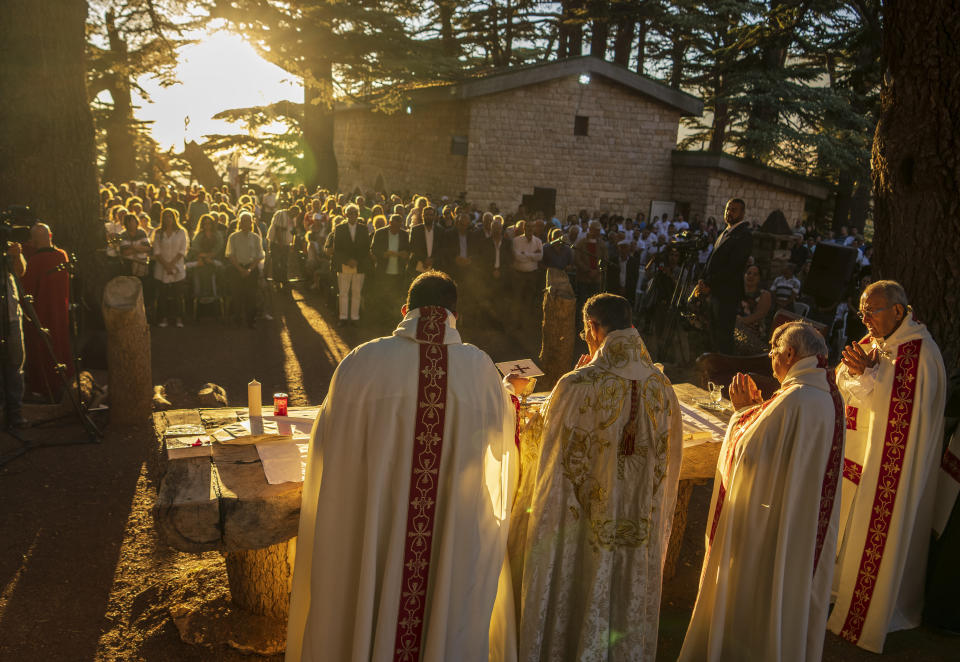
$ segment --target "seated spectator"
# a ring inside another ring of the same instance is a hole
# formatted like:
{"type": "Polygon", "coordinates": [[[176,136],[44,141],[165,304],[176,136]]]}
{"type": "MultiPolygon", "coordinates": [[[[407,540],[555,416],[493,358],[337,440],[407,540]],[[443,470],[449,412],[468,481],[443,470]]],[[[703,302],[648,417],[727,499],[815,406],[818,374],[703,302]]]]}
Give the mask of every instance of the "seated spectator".
{"type": "Polygon", "coordinates": [[[784,264],[782,275],[776,278],[772,283],[771,288],[776,306],[782,308],[793,311],[795,302],[800,293],[801,283],[799,279],[795,276],[795,266],[791,263],[784,264]]]}
{"type": "Polygon", "coordinates": [[[769,347],[767,340],[769,336],[766,320],[768,315],[771,311],[773,297],[770,292],[760,286],[760,269],[755,265],[749,265],[744,274],[744,295],[741,301],[740,310],[736,318],[735,333],[735,348],[737,354],[746,355],[760,354],[767,351],[769,347]]]}

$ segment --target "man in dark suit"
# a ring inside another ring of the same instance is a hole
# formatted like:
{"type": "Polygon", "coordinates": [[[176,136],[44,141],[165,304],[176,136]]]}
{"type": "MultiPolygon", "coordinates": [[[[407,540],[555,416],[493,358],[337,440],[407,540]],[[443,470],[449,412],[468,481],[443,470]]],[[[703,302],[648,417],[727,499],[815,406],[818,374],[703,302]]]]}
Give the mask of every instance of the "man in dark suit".
{"type": "Polygon", "coordinates": [[[465,210],[458,213],[454,227],[443,234],[441,248],[441,259],[447,273],[453,277],[457,284],[460,295],[458,303],[458,313],[462,318],[465,314],[469,317],[475,313],[480,295],[478,273],[479,251],[479,238],[471,226],[469,214],[465,210]]]}
{"type": "Polygon", "coordinates": [[[498,214],[491,223],[491,236],[482,240],[480,244],[479,258],[477,262],[477,277],[482,289],[480,295],[485,313],[496,323],[502,323],[507,311],[507,304],[510,294],[510,284],[509,275],[512,271],[511,267],[513,255],[510,239],[503,234],[503,220],[498,214]]]}
{"type": "Polygon", "coordinates": [[[359,207],[355,204],[348,204],[344,210],[347,221],[339,224],[333,231],[333,267],[338,275],[339,305],[339,318],[341,327],[347,323],[349,314],[349,320],[354,323],[358,321],[364,277],[369,268],[370,241],[366,224],[358,222],[359,216],[359,207]]]}
{"type": "Polygon", "coordinates": [[[443,229],[436,225],[436,212],[433,207],[427,206],[421,210],[422,223],[414,226],[410,230],[409,238],[410,256],[408,270],[410,276],[415,277],[420,273],[434,268],[441,269],[440,246],[443,229]]]}
{"type": "Polygon", "coordinates": [[[617,250],[617,258],[608,291],[624,297],[634,306],[641,262],[641,256],[630,241],[623,240],[618,243],[617,250]]]}
{"type": "Polygon", "coordinates": [[[739,303],[743,295],[743,277],[752,248],[752,233],[748,223],[744,222],[745,204],[742,199],[730,199],[726,205],[724,215],[726,227],[719,235],[705,266],[702,279],[697,285],[701,293],[710,294],[711,350],[732,355],[734,347],[734,329],[739,303]]]}
{"type": "Polygon", "coordinates": [[[406,287],[406,267],[409,256],[409,237],[403,229],[403,217],[399,214],[391,214],[388,226],[376,231],[372,240],[370,251],[375,261],[376,282],[374,292],[380,314],[395,317],[397,308],[401,305],[406,287]]]}

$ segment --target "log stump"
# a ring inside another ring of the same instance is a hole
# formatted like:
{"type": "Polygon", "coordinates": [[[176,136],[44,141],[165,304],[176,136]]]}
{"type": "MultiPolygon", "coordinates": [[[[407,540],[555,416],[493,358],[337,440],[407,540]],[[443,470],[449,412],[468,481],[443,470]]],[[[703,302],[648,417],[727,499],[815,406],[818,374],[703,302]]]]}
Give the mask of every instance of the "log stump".
{"type": "Polygon", "coordinates": [[[572,369],[575,338],[576,297],[568,277],[562,270],[551,268],[547,270],[546,287],[543,300],[542,340],[539,358],[540,366],[545,374],[544,381],[540,385],[540,390],[548,390],[567,372],[572,369]]]}
{"type": "Polygon", "coordinates": [[[274,617],[285,621],[288,616],[294,557],[295,542],[296,538],[261,549],[226,552],[225,560],[231,596],[236,605],[254,614],[274,617]]]}
{"type": "Polygon", "coordinates": [[[111,423],[123,425],[139,424],[147,421],[152,413],[152,384],[150,335],[145,314],[141,281],[135,277],[118,276],[106,284],[102,301],[102,310],[108,337],[107,349],[108,379],[111,423]]]}

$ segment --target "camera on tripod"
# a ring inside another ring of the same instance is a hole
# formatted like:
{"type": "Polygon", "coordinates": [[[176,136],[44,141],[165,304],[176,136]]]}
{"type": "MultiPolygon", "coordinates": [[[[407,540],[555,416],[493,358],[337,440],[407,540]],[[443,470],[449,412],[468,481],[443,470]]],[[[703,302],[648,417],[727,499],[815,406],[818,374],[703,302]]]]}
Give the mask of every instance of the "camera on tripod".
{"type": "Polygon", "coordinates": [[[24,243],[30,239],[30,227],[40,220],[27,205],[12,205],[0,210],[0,240],[13,241],[24,243]]]}
{"type": "Polygon", "coordinates": [[[698,253],[708,247],[711,243],[709,239],[703,232],[687,230],[678,234],[676,239],[670,241],[667,245],[667,249],[675,249],[686,255],[698,253]]]}

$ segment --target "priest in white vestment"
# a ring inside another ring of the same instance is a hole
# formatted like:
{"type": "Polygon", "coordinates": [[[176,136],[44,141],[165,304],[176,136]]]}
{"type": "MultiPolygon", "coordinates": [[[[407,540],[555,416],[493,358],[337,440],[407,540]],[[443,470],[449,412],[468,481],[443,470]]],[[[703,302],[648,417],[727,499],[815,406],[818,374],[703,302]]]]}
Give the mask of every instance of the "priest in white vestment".
{"type": "Polygon", "coordinates": [[[521,484],[513,510],[509,553],[517,609],[519,661],[541,660],[653,660],[656,652],[662,571],[673,518],[682,450],[682,426],[679,405],[669,381],[653,363],[636,329],[631,326],[631,306],[623,297],[603,293],[590,298],[584,307],[584,334],[592,355],[556,384],[542,417],[531,423],[521,436],[521,484]]]}
{"type": "Polygon", "coordinates": [[[834,587],[836,602],[828,624],[829,630],[867,650],[881,654],[887,632],[916,627],[921,623],[925,575],[942,447],[946,378],[941,353],[924,325],[915,320],[902,287],[894,281],[876,281],[863,292],[859,310],[870,335],[845,349],[843,363],[837,371],[837,382],[846,403],[847,442],[844,463],[840,535],[834,587]]]}
{"type": "Polygon", "coordinates": [[[456,286],[446,274],[425,271],[411,285],[402,321],[392,335],[356,347],[337,367],[312,433],[303,495],[288,628],[286,660],[346,662],[401,660],[412,662],[487,661],[491,614],[505,557],[509,514],[519,470],[515,436],[515,410],[490,357],[474,346],[462,344],[455,326],[456,286]]]}
{"type": "Polygon", "coordinates": [[[771,355],[773,372],[782,387],[765,402],[751,377],[738,373],[730,387],[730,397],[737,411],[731,420],[720,452],[706,529],[705,552],[699,592],[679,659],[684,662],[751,662],[820,661],[825,637],[839,515],[836,498],[842,463],[844,433],[842,401],[826,364],[827,346],[822,336],[808,323],[792,322],[781,326],[773,333],[771,355]]]}

